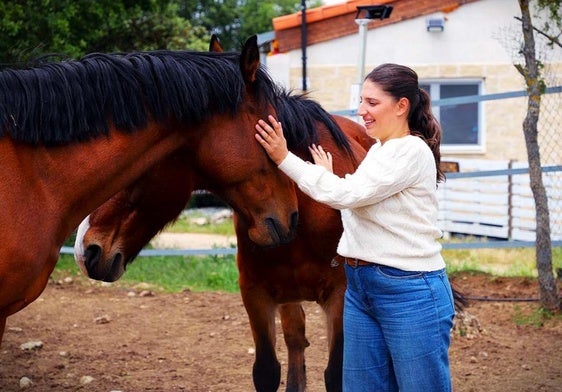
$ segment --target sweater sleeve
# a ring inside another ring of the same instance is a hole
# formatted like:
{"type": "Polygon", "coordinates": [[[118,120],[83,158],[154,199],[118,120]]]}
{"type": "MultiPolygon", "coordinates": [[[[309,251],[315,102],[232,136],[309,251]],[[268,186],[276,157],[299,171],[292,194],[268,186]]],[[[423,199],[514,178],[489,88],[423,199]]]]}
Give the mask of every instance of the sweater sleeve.
{"type": "Polygon", "coordinates": [[[338,209],[356,208],[377,203],[415,184],[429,170],[436,172],[433,157],[425,142],[416,137],[408,137],[408,140],[390,140],[382,146],[378,145],[373,146],[354,174],[349,174],[342,178],[317,165],[308,163],[290,153],[279,166],[282,171],[295,181],[301,190],[312,198],[333,208],[338,209]]]}

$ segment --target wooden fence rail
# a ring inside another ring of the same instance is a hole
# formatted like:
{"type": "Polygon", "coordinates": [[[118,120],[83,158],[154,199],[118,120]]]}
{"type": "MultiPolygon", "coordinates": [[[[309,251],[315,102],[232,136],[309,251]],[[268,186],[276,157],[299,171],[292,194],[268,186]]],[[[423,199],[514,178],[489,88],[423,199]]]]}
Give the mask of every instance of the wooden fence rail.
{"type": "MultiPolygon", "coordinates": [[[[530,186],[527,163],[470,159],[458,159],[460,173],[449,173],[447,181],[438,187],[438,196],[440,205],[439,226],[445,232],[471,235],[518,241],[535,241],[535,212],[534,201],[530,186]]],[[[552,241],[562,241],[562,166],[552,166],[543,172],[543,181],[547,192],[550,214],[552,241]]]]}

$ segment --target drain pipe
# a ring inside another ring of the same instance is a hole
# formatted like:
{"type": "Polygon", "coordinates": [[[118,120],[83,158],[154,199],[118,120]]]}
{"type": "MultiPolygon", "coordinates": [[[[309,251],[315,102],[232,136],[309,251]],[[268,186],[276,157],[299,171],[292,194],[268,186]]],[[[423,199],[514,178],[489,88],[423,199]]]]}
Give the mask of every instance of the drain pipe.
{"type": "Polygon", "coordinates": [[[301,0],[301,13],[302,17],[301,26],[301,40],[302,62],[302,91],[307,91],[307,57],[306,53],[307,41],[306,13],[306,9],[307,9],[305,0],[301,0]]]}

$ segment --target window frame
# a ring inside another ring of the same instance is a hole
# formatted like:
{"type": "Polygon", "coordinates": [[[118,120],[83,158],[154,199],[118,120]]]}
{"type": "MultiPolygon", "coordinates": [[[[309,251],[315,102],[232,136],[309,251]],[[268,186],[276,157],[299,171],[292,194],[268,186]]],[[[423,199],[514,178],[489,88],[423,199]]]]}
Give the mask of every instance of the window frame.
{"type": "MultiPolygon", "coordinates": [[[[478,132],[477,137],[478,143],[472,144],[441,144],[441,152],[448,154],[482,154],[486,153],[486,137],[483,106],[482,101],[477,101],[477,122],[478,132]]],[[[444,85],[476,85],[479,96],[483,95],[483,79],[479,78],[430,78],[419,80],[419,85],[424,86],[429,85],[431,101],[441,100],[440,95],[440,87],[444,85]]],[[[433,113],[440,123],[440,107],[446,105],[432,105],[432,109],[433,113]]]]}

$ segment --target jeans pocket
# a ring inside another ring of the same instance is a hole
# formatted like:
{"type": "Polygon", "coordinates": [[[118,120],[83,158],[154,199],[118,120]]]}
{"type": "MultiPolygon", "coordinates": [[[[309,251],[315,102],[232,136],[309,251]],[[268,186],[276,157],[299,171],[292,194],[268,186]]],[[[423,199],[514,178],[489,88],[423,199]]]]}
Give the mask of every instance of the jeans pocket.
{"type": "Polygon", "coordinates": [[[413,279],[421,277],[423,275],[423,271],[407,271],[387,266],[383,266],[379,265],[377,268],[379,273],[384,276],[388,278],[395,279],[413,279]]]}
{"type": "Polygon", "coordinates": [[[455,305],[454,296],[450,283],[446,274],[443,274],[439,276],[442,284],[449,297],[450,305],[453,311],[454,314],[455,310],[455,305]]]}

